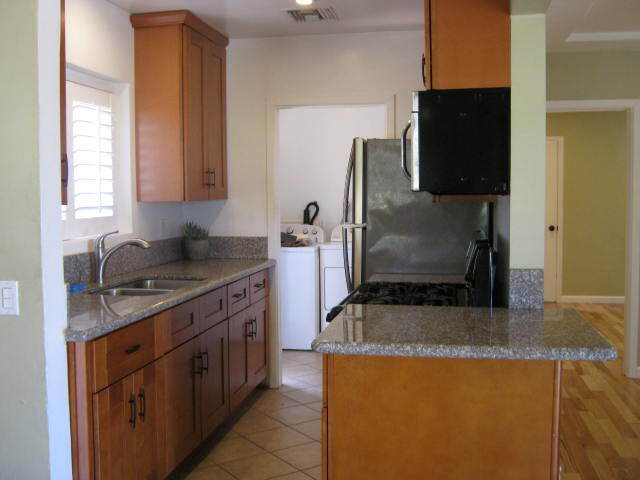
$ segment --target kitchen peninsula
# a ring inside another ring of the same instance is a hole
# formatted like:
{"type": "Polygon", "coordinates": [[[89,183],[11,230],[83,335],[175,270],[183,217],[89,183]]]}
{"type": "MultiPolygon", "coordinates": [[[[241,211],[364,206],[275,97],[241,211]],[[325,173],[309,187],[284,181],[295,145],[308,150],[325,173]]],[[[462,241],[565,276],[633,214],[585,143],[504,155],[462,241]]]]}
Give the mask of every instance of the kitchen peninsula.
{"type": "Polygon", "coordinates": [[[313,343],[313,349],[324,354],[324,380],[322,419],[323,479],[334,480],[436,478],[440,480],[481,479],[556,480],[559,476],[559,422],[562,361],[610,361],[618,357],[615,348],[575,311],[567,309],[534,310],[370,305],[348,304],[313,343]]]}

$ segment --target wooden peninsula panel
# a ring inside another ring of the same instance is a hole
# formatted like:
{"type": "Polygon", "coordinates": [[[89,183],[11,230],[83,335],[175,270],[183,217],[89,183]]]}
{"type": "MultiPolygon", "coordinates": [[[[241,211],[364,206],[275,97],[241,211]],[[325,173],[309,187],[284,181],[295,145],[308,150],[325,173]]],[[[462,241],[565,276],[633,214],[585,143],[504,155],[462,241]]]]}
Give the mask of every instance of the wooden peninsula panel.
{"type": "Polygon", "coordinates": [[[545,360],[450,359],[345,355],[326,355],[325,413],[323,408],[323,480],[369,480],[373,479],[400,480],[419,478],[444,480],[481,479],[556,480],[558,472],[557,456],[559,408],[560,362],[545,360]]]}

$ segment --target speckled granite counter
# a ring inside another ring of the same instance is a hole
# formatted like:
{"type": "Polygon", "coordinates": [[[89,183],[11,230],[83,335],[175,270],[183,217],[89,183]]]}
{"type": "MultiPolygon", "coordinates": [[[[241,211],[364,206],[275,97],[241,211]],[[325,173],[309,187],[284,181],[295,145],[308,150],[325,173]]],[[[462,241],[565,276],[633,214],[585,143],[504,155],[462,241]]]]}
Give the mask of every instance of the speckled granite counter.
{"type": "Polygon", "coordinates": [[[540,309],[532,310],[449,307],[393,306],[377,305],[348,305],[314,341],[311,348],[322,353],[364,355],[450,358],[471,358],[606,361],[617,359],[617,353],[614,347],[573,309],[540,309]]]}
{"type": "Polygon", "coordinates": [[[68,295],[68,327],[65,332],[66,340],[77,342],[91,340],[155,314],[270,266],[276,265],[273,260],[263,259],[212,259],[200,261],[178,261],[147,268],[109,279],[102,288],[112,286],[126,281],[149,277],[168,278],[204,279],[193,285],[164,294],[151,296],[105,296],[88,294],[96,285],[89,285],[89,290],[68,295]]]}

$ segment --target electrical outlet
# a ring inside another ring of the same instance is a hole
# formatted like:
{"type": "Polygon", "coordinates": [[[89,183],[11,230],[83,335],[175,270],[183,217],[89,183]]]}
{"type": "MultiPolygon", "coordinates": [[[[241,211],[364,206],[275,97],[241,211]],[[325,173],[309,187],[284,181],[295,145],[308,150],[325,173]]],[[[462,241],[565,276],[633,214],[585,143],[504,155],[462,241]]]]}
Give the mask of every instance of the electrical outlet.
{"type": "Polygon", "coordinates": [[[19,304],[18,281],[0,281],[0,315],[19,315],[19,304]]]}

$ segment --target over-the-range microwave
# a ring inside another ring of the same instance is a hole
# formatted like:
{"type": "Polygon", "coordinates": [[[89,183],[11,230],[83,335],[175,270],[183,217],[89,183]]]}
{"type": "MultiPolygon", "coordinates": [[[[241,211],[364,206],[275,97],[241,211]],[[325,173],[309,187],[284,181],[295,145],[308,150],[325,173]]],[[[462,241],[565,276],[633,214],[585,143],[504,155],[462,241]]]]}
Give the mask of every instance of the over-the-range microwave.
{"type": "Polygon", "coordinates": [[[426,191],[436,195],[508,195],[510,179],[510,88],[483,88],[475,89],[434,90],[412,92],[412,111],[410,121],[403,131],[401,144],[402,150],[401,167],[409,178],[412,191],[426,191]],[[409,170],[407,149],[411,150],[409,170]],[[409,131],[412,138],[407,140],[409,131]]]}

